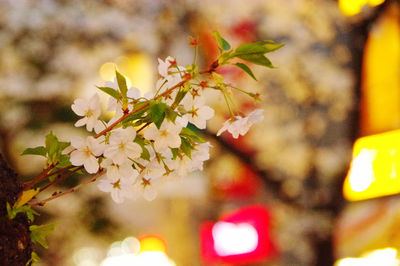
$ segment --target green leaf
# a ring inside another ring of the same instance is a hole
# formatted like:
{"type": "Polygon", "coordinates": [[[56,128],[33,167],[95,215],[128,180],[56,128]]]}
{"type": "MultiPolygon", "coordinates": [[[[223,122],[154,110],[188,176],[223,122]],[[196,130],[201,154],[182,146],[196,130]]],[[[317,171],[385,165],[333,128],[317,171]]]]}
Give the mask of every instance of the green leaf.
{"type": "Polygon", "coordinates": [[[264,47],[269,51],[266,52],[271,52],[279,49],[285,45],[286,44],[281,43],[281,44],[276,43],[273,41],[267,40],[265,44],[264,43],[264,47]]]}
{"type": "Polygon", "coordinates": [[[128,90],[125,77],[120,73],[117,70],[115,71],[117,80],[118,86],[121,92],[123,100],[125,98],[127,98],[127,92],[128,90]]]}
{"type": "MultiPolygon", "coordinates": [[[[143,118],[143,114],[150,108],[146,107],[140,110],[141,111],[136,112],[133,114],[129,116],[125,119],[124,118],[123,122],[135,121],[133,120],[141,119],[143,118]]],[[[143,105],[144,104],[146,104],[147,100],[146,102],[142,102],[138,103],[134,106],[134,110],[135,109],[143,105]]]]}
{"type": "Polygon", "coordinates": [[[109,95],[117,100],[119,100],[120,94],[119,96],[119,92],[112,88],[108,87],[101,87],[97,86],[97,88],[109,95]]]}
{"type": "Polygon", "coordinates": [[[175,123],[176,118],[178,115],[178,113],[168,106],[167,107],[165,111],[166,117],[169,121],[170,121],[174,123],[175,123]]]}
{"type": "Polygon", "coordinates": [[[33,210],[30,205],[26,205],[18,207],[13,207],[12,209],[10,205],[7,201],[7,212],[10,219],[14,219],[18,213],[25,213],[30,221],[33,222],[34,220],[34,215],[40,215],[40,214],[33,210]]]}
{"type": "Polygon", "coordinates": [[[191,159],[191,151],[193,150],[193,146],[190,143],[186,138],[181,137],[181,144],[180,148],[185,154],[186,155],[191,159]]]}
{"type": "Polygon", "coordinates": [[[50,133],[46,135],[45,140],[45,144],[48,156],[49,159],[51,163],[56,163],[57,151],[58,153],[59,147],[59,142],[57,138],[53,133],[52,130],[50,133]]]}
{"type": "Polygon", "coordinates": [[[70,146],[70,142],[59,142],[59,151],[60,153],[66,148],[70,146]]]}
{"type": "Polygon", "coordinates": [[[231,47],[229,43],[224,39],[220,36],[219,32],[215,31],[213,31],[213,35],[214,35],[217,41],[220,48],[220,49],[225,50],[229,50],[231,47]]]}
{"type": "Polygon", "coordinates": [[[177,148],[171,148],[172,156],[173,154],[172,160],[175,160],[178,155],[179,151],[179,149],[177,148]]]}
{"type": "Polygon", "coordinates": [[[40,155],[46,157],[46,155],[47,151],[45,147],[41,146],[40,146],[33,148],[29,148],[25,149],[21,155],[40,155]]]}
{"type": "Polygon", "coordinates": [[[165,103],[159,102],[161,103],[157,103],[153,101],[150,102],[150,107],[149,107],[151,118],[158,129],[159,129],[165,117],[165,111],[168,107],[165,103]]]}
{"type": "Polygon", "coordinates": [[[274,68],[274,67],[269,59],[267,58],[262,54],[249,54],[247,55],[241,55],[237,56],[237,57],[249,62],[263,66],[269,67],[270,68],[274,68]]]}
{"type": "Polygon", "coordinates": [[[190,129],[186,127],[181,129],[180,135],[185,137],[193,141],[194,142],[198,143],[202,143],[207,142],[202,138],[197,134],[197,133],[190,129]]]}
{"type": "Polygon", "coordinates": [[[54,230],[56,225],[55,223],[50,223],[52,224],[40,225],[31,225],[29,228],[31,232],[30,236],[33,243],[38,243],[44,247],[44,248],[48,248],[46,237],[51,234],[54,230]]]}
{"type": "Polygon", "coordinates": [[[236,49],[234,53],[235,56],[241,55],[258,54],[263,54],[269,51],[268,50],[265,46],[264,46],[262,42],[258,42],[254,43],[246,43],[239,45],[236,49]]]}
{"type": "Polygon", "coordinates": [[[59,158],[59,162],[57,166],[60,168],[64,168],[70,166],[71,164],[70,160],[70,156],[66,154],[61,154],[59,158]]]}
{"type": "Polygon", "coordinates": [[[150,154],[148,150],[145,146],[145,142],[144,141],[141,137],[137,135],[134,141],[135,142],[141,146],[142,150],[141,158],[145,160],[150,160],[150,154]]]}
{"type": "Polygon", "coordinates": [[[242,63],[236,63],[235,65],[243,70],[255,80],[257,81],[257,80],[251,70],[248,66],[242,63]]]}
{"type": "Polygon", "coordinates": [[[26,266],[32,265],[31,266],[39,262],[40,262],[40,258],[37,253],[32,251],[31,256],[31,257],[27,263],[26,262],[26,266]]]}
{"type": "Polygon", "coordinates": [[[181,101],[182,101],[186,94],[187,94],[188,90],[180,90],[177,94],[174,101],[173,106],[178,106],[181,101]]]}

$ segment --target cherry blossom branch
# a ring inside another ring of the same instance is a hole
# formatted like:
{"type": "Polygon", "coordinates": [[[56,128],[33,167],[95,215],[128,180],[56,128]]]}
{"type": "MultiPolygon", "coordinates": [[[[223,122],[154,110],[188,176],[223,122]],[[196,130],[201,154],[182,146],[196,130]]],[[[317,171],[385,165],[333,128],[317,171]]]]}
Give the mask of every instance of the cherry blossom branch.
{"type": "Polygon", "coordinates": [[[106,171],[104,170],[100,170],[99,172],[88,180],[72,188],[61,193],[59,193],[55,194],[48,198],[41,201],[29,203],[31,207],[36,206],[43,206],[48,202],[55,199],[73,192],[83,187],[84,186],[96,181],[97,178],[103,175],[106,171]]]}
{"type": "MultiPolygon", "coordinates": [[[[96,135],[95,134],[94,138],[98,138],[103,135],[104,135],[111,130],[125,119],[131,115],[136,113],[149,106],[150,102],[151,101],[149,101],[144,104],[136,108],[130,112],[125,114],[113,123],[108,127],[96,135]]],[[[161,94],[153,98],[155,100],[159,98],[169,94],[170,93],[175,89],[182,86],[185,83],[191,79],[191,77],[188,77],[183,80],[161,94]]]]}
{"type": "Polygon", "coordinates": [[[24,189],[22,190],[27,190],[31,189],[34,185],[44,180],[48,177],[48,173],[56,166],[53,165],[51,165],[45,169],[35,178],[24,185],[24,189]]]}
{"type": "MultiPolygon", "coordinates": [[[[94,136],[94,138],[98,138],[103,135],[104,135],[111,130],[125,119],[131,115],[136,113],[149,106],[150,102],[151,101],[149,101],[144,104],[136,108],[130,112],[126,113],[121,117],[105,129],[99,133],[94,136]]],[[[153,100],[157,100],[157,99],[169,94],[170,93],[177,88],[181,87],[182,86],[193,77],[189,76],[184,79],[180,82],[175,85],[159,95],[153,98],[153,100]]],[[[212,63],[212,64],[208,70],[204,70],[199,72],[199,74],[204,74],[208,73],[209,74],[215,71],[218,67],[219,65],[218,60],[217,60],[212,63]]]]}
{"type": "MultiPolygon", "coordinates": [[[[64,180],[68,177],[80,170],[83,169],[83,166],[79,166],[81,167],[78,167],[72,171],[65,173],[65,174],[58,177],[51,182],[50,182],[43,187],[40,188],[39,193],[51,186],[64,180]]],[[[71,166],[62,169],[53,174],[52,175],[58,174],[57,172],[59,172],[61,173],[68,169],[75,167],[76,166],[71,166]]]]}

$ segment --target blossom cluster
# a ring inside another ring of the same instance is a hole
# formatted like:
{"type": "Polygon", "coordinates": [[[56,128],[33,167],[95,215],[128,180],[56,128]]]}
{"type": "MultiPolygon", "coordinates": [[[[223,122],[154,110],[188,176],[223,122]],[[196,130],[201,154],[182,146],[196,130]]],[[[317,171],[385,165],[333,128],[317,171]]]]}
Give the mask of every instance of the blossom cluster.
{"type": "MultiPolygon", "coordinates": [[[[160,77],[156,84],[156,93],[142,95],[138,89],[133,87],[127,89],[126,78],[116,70],[116,77],[113,82],[106,82],[105,86],[98,89],[110,95],[107,109],[114,112],[114,117],[107,121],[101,120],[101,106],[99,97],[96,93],[89,99],[76,99],[72,105],[72,109],[80,118],[74,125],[78,127],[85,126],[88,132],[96,132],[96,136],[89,136],[85,139],[77,136],[71,138],[71,146],[74,148],[70,154],[70,161],[73,166],[83,166],[88,173],[94,174],[101,170],[105,172],[105,177],[99,181],[98,187],[101,191],[110,193],[113,200],[118,203],[123,202],[125,198],[136,198],[142,196],[148,200],[154,199],[157,194],[157,189],[166,181],[171,178],[181,178],[194,170],[202,170],[204,161],[209,159],[210,143],[203,140],[196,131],[206,128],[206,122],[214,116],[214,110],[206,104],[206,99],[203,92],[207,89],[219,89],[214,80],[203,80],[189,67],[178,66],[174,58],[169,57],[164,61],[159,59],[158,70],[160,77]]],[[[239,135],[244,135],[253,123],[262,120],[262,110],[258,109],[252,112],[248,117],[234,116],[225,122],[218,135],[227,129],[236,139],[239,135]]]]}

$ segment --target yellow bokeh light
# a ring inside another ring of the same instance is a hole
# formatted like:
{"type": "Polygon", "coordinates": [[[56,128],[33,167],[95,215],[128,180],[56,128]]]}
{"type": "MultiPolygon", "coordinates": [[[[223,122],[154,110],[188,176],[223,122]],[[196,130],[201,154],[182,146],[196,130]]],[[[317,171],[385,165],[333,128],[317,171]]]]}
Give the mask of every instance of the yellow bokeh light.
{"type": "Polygon", "coordinates": [[[159,251],[165,253],[167,252],[167,249],[166,244],[164,240],[157,236],[147,236],[140,239],[140,252],[155,251],[159,251]]]}
{"type": "Polygon", "coordinates": [[[153,78],[154,74],[152,62],[152,58],[148,55],[143,53],[131,53],[120,57],[115,60],[115,62],[106,62],[100,67],[99,72],[101,78],[106,81],[113,81],[115,77],[115,68],[125,76],[127,80],[128,86],[133,86],[139,89],[143,94],[152,91],[154,82],[153,78]]]}
{"type": "Polygon", "coordinates": [[[344,183],[343,190],[345,198],[351,201],[355,201],[400,193],[400,179],[398,176],[400,172],[400,130],[397,130],[361,138],[356,141],[353,148],[353,159],[347,176],[344,183]]]}
{"type": "Polygon", "coordinates": [[[352,16],[357,14],[361,12],[362,8],[366,5],[375,6],[382,4],[385,0],[339,0],[338,4],[341,11],[344,15],[348,16],[352,16]]]}

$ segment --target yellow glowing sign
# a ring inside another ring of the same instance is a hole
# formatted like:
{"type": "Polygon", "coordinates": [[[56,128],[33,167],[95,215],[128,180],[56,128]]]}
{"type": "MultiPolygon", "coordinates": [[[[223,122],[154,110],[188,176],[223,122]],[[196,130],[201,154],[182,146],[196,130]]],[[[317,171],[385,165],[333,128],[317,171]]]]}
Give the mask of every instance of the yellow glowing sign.
{"type": "Polygon", "coordinates": [[[374,25],[369,35],[365,48],[363,64],[362,90],[361,129],[362,135],[369,135],[400,128],[400,25],[399,21],[400,15],[400,9],[398,4],[393,4],[387,8],[384,14],[374,25]]]}
{"type": "Polygon", "coordinates": [[[358,139],[354,145],[353,152],[353,157],[349,171],[344,183],[343,190],[345,198],[351,201],[355,201],[400,193],[400,130],[396,130],[385,133],[365,137],[358,139]]]}
{"type": "Polygon", "coordinates": [[[339,7],[342,13],[347,16],[352,16],[357,14],[361,12],[362,8],[366,5],[375,6],[382,4],[385,0],[339,0],[339,7]]]}

